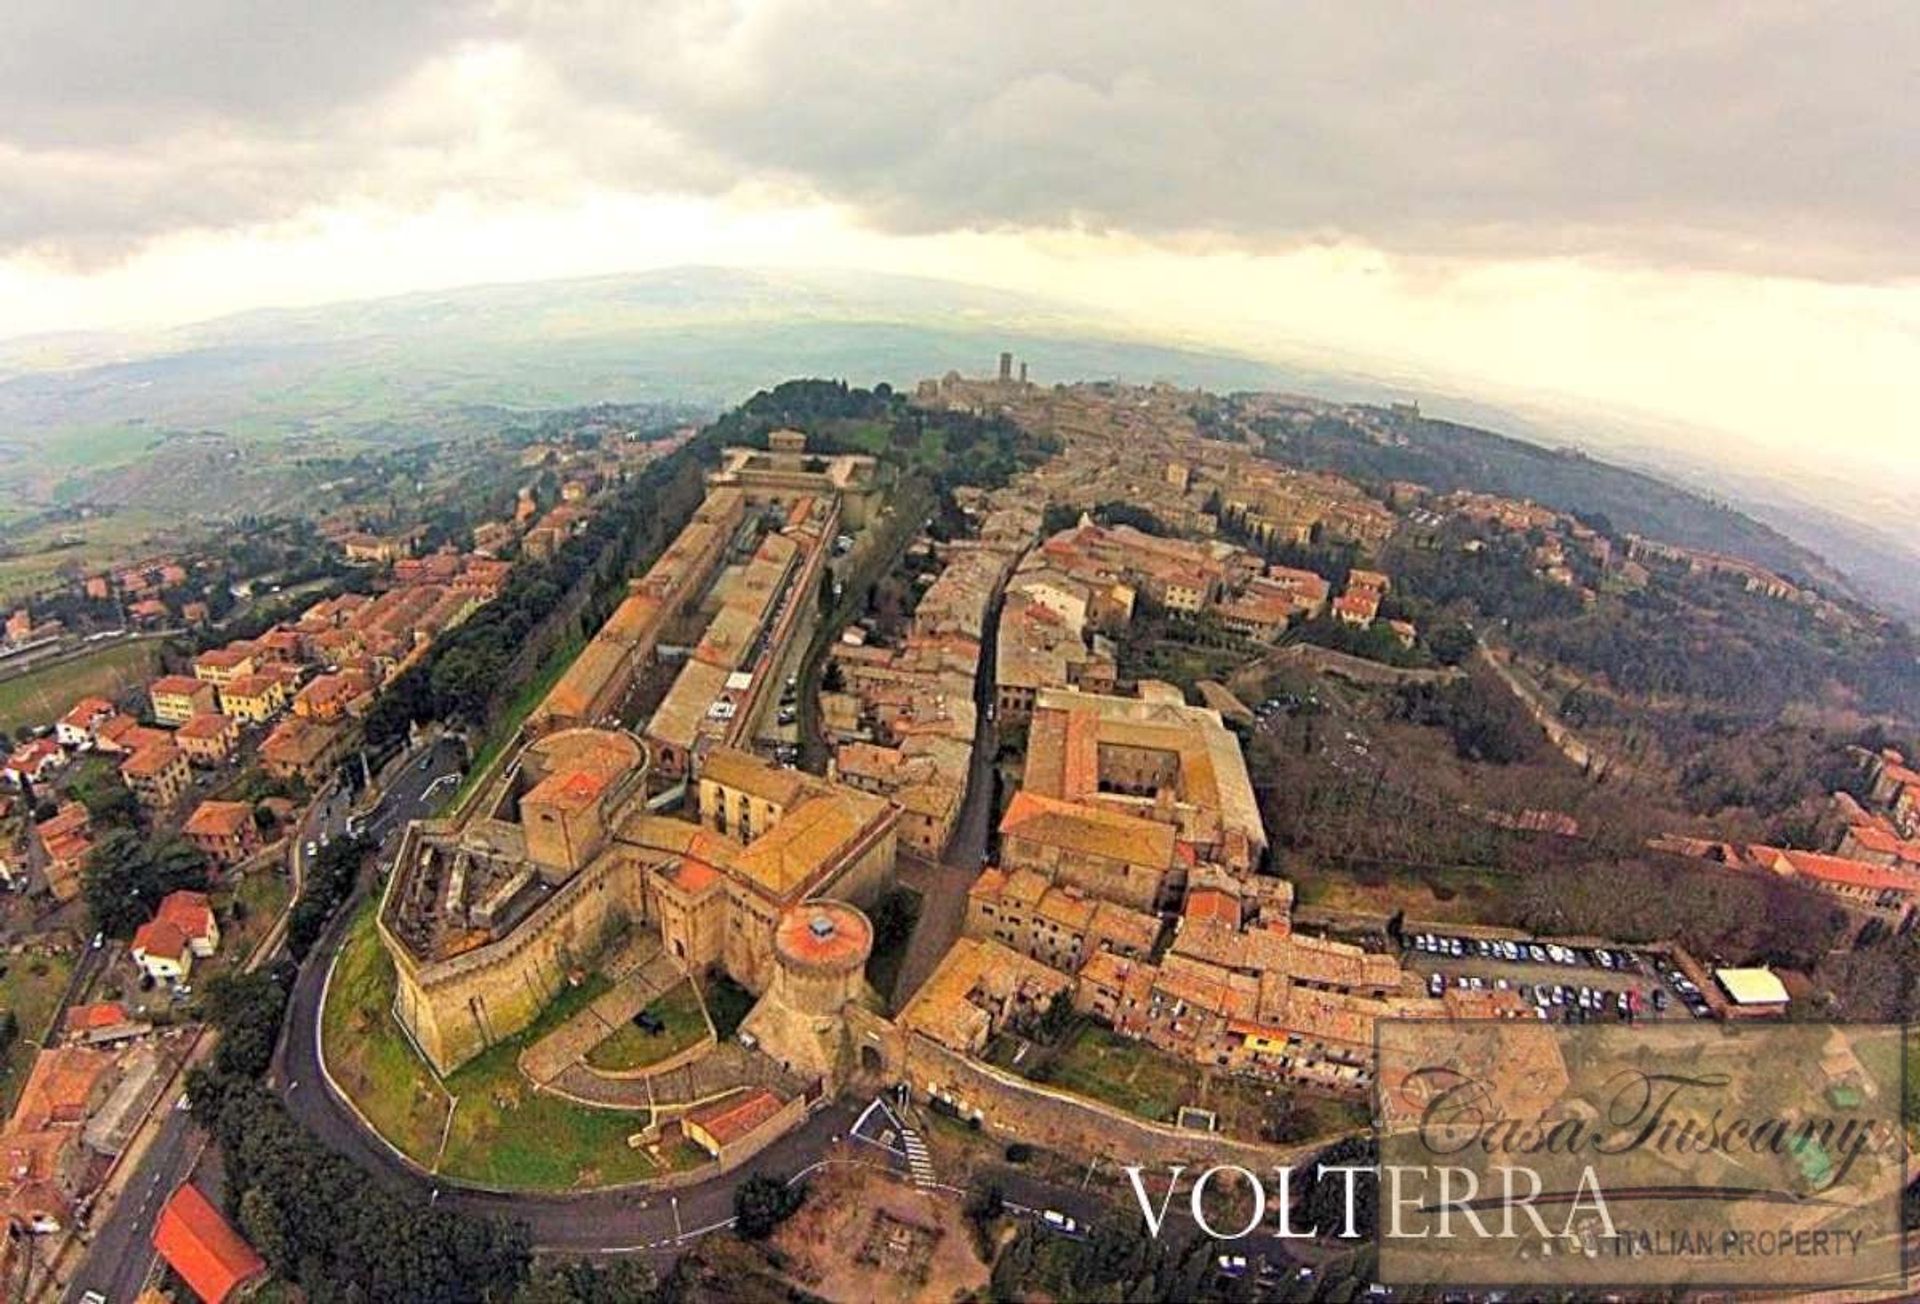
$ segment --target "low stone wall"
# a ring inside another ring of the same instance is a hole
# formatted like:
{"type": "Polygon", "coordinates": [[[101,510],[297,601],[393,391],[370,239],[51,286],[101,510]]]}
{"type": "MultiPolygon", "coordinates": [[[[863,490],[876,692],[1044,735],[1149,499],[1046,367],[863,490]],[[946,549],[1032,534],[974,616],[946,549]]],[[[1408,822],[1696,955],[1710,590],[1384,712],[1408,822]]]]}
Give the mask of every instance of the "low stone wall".
{"type": "Polygon", "coordinates": [[[989,1131],[1068,1154],[1150,1166],[1237,1164],[1259,1171],[1323,1149],[1329,1138],[1294,1147],[1274,1146],[1156,1124],[1090,1100],[1026,1080],[955,1053],[918,1034],[906,1034],[902,1046],[902,1074],[916,1096],[942,1100],[989,1131]]]}
{"type": "Polygon", "coordinates": [[[1461,678],[1464,672],[1457,667],[1443,667],[1430,669],[1397,667],[1310,644],[1293,644],[1281,652],[1276,660],[1302,662],[1312,669],[1369,685],[1447,683],[1461,678]]]}

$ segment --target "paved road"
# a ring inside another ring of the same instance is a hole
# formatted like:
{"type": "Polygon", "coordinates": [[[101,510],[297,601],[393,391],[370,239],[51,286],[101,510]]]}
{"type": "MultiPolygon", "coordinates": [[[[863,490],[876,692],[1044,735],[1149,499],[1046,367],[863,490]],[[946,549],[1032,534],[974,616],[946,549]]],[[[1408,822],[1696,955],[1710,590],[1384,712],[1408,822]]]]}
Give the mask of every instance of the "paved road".
{"type": "Polygon", "coordinates": [[[160,1130],[135,1169],[109,1217],[98,1228],[84,1261],[70,1284],[65,1298],[73,1303],[89,1290],[97,1291],[113,1304],[134,1300],[147,1281],[155,1256],[151,1236],[160,1208],[190,1173],[206,1143],[204,1133],[193,1125],[189,1114],[169,1108],[160,1130]]]}
{"type": "Polygon", "coordinates": [[[997,634],[1004,596],[1004,581],[991,595],[982,632],[981,652],[974,690],[977,720],[967,788],[954,830],[942,859],[936,864],[903,865],[901,877],[921,893],[920,913],[892,993],[893,1008],[899,1009],[930,975],[960,934],[964,923],[968,891],[988,857],[993,829],[996,737],[990,711],[995,697],[997,634]]]}
{"type": "MultiPolygon", "coordinates": [[[[94,1229],[92,1243],[65,1296],[73,1304],[88,1290],[98,1290],[113,1304],[134,1299],[150,1272],[155,1257],[150,1238],[160,1207],[173,1190],[190,1177],[207,1140],[186,1112],[170,1111],[111,1211],[94,1229]]],[[[458,743],[443,740],[427,756],[431,763],[425,771],[411,758],[370,818],[368,832],[376,838],[396,838],[405,821],[425,813],[424,793],[439,779],[457,773],[463,751],[458,743]]],[[[305,880],[307,843],[344,835],[350,801],[331,791],[325,799],[308,808],[290,842],[291,875],[296,886],[305,880]]],[[[441,784],[440,793],[449,791],[452,784],[441,784]]]]}

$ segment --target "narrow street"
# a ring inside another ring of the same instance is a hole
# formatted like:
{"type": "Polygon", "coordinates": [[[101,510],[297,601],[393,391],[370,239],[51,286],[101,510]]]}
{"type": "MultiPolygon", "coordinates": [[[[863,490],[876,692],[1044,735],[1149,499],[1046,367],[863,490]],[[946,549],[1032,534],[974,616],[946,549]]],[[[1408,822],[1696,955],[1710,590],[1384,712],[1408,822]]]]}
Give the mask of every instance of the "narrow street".
{"type": "Polygon", "coordinates": [[[991,717],[995,693],[997,637],[1004,596],[1004,581],[995,589],[988,606],[974,691],[977,720],[967,788],[953,834],[940,861],[934,863],[902,857],[897,874],[902,882],[921,894],[920,913],[892,994],[892,1008],[899,1009],[931,974],[961,932],[965,918],[967,894],[990,853],[995,805],[996,728],[991,717]]]}

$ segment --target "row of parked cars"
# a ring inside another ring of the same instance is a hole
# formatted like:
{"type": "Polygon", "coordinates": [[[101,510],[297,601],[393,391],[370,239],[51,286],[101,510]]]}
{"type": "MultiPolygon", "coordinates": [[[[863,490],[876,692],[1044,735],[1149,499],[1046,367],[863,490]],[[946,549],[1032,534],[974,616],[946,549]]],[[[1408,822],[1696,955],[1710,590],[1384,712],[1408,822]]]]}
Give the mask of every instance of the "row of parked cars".
{"type": "Polygon", "coordinates": [[[1586,966],[1624,973],[1646,971],[1645,961],[1637,954],[1623,949],[1575,948],[1548,942],[1527,942],[1505,939],[1472,938],[1422,933],[1408,939],[1412,949],[1442,957],[1480,957],[1519,963],[1557,964],[1569,967],[1586,966]]]}
{"type": "Polygon", "coordinates": [[[1679,998],[1694,1015],[1704,1018],[1709,1012],[1709,1006],[1698,986],[1676,968],[1669,966],[1658,970],[1662,981],[1676,993],[1679,998]]]}

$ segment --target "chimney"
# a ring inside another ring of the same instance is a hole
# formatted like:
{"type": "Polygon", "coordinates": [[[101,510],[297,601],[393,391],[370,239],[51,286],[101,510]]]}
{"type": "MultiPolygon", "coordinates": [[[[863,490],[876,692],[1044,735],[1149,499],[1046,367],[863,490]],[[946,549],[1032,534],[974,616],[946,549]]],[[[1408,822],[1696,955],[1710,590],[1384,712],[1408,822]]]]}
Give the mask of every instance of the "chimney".
{"type": "Polygon", "coordinates": [[[1012,353],[1004,351],[999,354],[998,379],[1001,384],[1009,383],[1012,375],[1012,353]]]}
{"type": "Polygon", "coordinates": [[[1019,364],[1018,375],[1020,385],[1024,387],[1028,384],[1028,363],[1023,359],[1019,364]]]}

